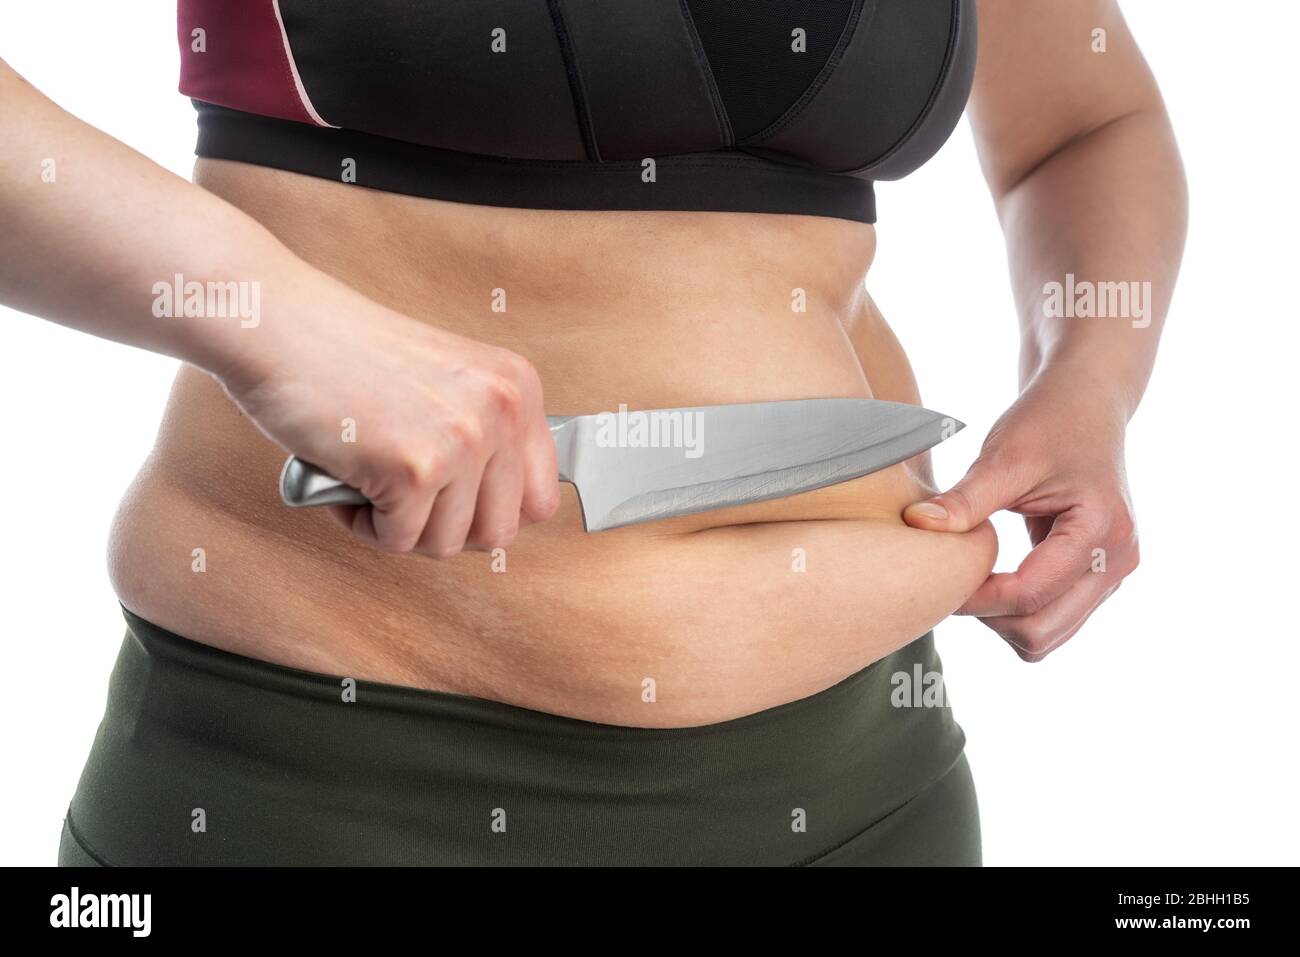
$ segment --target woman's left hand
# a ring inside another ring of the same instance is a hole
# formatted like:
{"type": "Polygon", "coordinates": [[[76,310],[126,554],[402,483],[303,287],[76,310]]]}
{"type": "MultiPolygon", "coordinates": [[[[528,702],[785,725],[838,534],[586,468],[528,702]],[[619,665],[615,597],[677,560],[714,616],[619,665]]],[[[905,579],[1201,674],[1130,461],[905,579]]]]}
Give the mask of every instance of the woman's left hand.
{"type": "Polygon", "coordinates": [[[1139,562],[1135,517],[1127,488],[1124,461],[1125,416],[1076,383],[1053,383],[1043,376],[994,424],[977,459],[962,480],[945,493],[907,507],[902,516],[909,525],[921,529],[964,532],[982,523],[994,512],[1005,509],[1024,515],[1033,547],[1014,573],[993,573],[956,613],[977,616],[1010,644],[1025,661],[1038,661],[1074,635],[1139,562]]]}

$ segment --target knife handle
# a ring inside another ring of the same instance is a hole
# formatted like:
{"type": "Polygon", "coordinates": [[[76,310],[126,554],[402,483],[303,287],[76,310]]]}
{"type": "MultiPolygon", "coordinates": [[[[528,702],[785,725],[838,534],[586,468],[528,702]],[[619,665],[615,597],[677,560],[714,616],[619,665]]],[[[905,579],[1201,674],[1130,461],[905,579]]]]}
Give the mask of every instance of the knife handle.
{"type": "MultiPolygon", "coordinates": [[[[323,469],[295,456],[289,456],[280,475],[280,495],[285,504],[292,507],[315,507],[329,505],[366,505],[371,503],[363,493],[331,475],[323,469]]],[[[559,478],[569,482],[572,437],[569,425],[576,417],[568,416],[548,416],[547,421],[560,458],[559,478]]]]}
{"type": "Polygon", "coordinates": [[[280,476],[280,492],[283,502],[292,507],[309,507],[329,505],[362,505],[369,504],[368,498],[356,489],[337,479],[324,470],[295,456],[291,456],[286,461],[280,476]]]}

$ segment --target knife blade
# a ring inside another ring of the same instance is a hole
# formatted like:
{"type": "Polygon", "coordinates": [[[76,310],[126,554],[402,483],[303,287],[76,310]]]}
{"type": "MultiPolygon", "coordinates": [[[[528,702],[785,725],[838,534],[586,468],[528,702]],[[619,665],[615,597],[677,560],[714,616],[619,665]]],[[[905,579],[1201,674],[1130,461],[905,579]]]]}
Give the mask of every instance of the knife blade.
{"type": "MultiPolygon", "coordinates": [[[[917,406],[880,400],[830,398],[648,410],[608,412],[575,416],[548,416],[548,422],[557,450],[559,480],[576,485],[586,531],[593,532],[793,495],[844,482],[893,465],[929,449],[965,427],[957,419],[917,406]]],[[[369,504],[365,496],[312,464],[291,456],[281,473],[280,490],[286,505],[369,504]]]]}

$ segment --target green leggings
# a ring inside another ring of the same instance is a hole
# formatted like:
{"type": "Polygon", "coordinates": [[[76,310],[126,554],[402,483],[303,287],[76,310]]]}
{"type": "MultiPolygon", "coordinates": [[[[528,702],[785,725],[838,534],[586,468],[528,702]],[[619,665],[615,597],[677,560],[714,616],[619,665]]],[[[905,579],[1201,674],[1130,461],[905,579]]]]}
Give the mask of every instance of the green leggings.
{"type": "Polygon", "coordinates": [[[358,681],[351,696],[341,678],[292,670],[228,653],[176,636],[127,612],[128,629],[110,683],[107,708],[65,821],[59,851],[59,865],[979,865],[979,816],[961,730],[943,699],[940,663],[930,634],[815,695],[735,720],[694,728],[648,729],[599,724],[463,696],[358,681]]]}

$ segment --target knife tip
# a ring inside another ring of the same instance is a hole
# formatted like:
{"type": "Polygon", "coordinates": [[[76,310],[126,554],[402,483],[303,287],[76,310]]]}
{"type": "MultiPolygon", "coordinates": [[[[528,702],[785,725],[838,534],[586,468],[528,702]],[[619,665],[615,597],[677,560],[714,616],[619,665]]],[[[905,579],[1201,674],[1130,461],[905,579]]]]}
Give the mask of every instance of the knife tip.
{"type": "Polygon", "coordinates": [[[951,437],[966,428],[966,423],[953,416],[927,409],[933,417],[932,421],[939,426],[941,436],[940,441],[951,437]]]}

